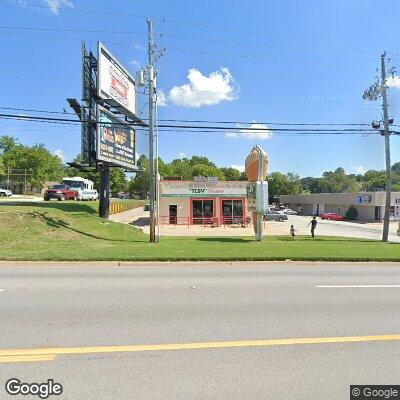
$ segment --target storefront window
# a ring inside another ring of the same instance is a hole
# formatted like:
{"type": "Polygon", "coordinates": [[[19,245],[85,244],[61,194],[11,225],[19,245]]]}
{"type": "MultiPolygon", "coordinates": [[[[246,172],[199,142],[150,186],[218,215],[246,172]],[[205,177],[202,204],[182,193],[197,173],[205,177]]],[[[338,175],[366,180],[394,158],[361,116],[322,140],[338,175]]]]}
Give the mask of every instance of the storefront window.
{"type": "Polygon", "coordinates": [[[208,220],[209,219],[214,217],[214,201],[212,200],[193,200],[192,203],[192,208],[193,224],[202,224],[208,220]]]}
{"type": "Polygon", "coordinates": [[[224,220],[223,222],[226,223],[240,223],[242,222],[243,214],[243,204],[242,200],[222,200],[222,216],[224,220]]]}

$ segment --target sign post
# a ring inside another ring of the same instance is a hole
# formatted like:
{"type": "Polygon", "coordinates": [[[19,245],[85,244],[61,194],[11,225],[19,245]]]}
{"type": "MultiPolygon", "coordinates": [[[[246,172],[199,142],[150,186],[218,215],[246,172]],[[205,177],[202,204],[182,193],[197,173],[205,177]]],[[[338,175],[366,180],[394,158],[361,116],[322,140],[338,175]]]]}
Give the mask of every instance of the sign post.
{"type": "Polygon", "coordinates": [[[268,170],[268,160],[267,155],[259,146],[255,146],[247,156],[245,166],[246,173],[249,183],[247,186],[246,194],[248,211],[252,213],[253,225],[257,241],[261,241],[263,237],[263,216],[268,210],[268,184],[265,180],[268,170]]]}

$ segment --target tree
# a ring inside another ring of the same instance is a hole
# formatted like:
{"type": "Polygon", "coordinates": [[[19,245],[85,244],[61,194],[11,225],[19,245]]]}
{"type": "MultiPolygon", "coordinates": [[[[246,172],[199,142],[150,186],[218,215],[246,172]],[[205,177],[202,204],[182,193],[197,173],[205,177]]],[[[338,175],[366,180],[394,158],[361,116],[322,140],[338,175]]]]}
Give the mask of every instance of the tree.
{"type": "Polygon", "coordinates": [[[391,168],[392,172],[400,173],[400,162],[396,162],[398,163],[393,164],[391,168]]]}
{"type": "Polygon", "coordinates": [[[193,167],[192,172],[193,175],[192,178],[196,176],[211,177],[216,177],[220,180],[225,180],[225,177],[223,173],[218,167],[205,164],[197,164],[193,167]]]}
{"type": "Polygon", "coordinates": [[[170,164],[172,171],[172,175],[180,177],[184,180],[189,180],[193,179],[193,168],[191,163],[189,159],[185,158],[181,158],[183,159],[174,159],[170,164]]]}
{"type": "Polygon", "coordinates": [[[225,177],[226,180],[232,181],[236,181],[240,180],[241,175],[240,171],[235,168],[230,167],[228,168],[227,168],[223,167],[225,168],[220,168],[221,171],[225,177]]]}
{"type": "Polygon", "coordinates": [[[43,144],[37,144],[31,147],[15,143],[10,146],[10,141],[5,146],[3,141],[2,146],[3,152],[2,159],[5,167],[12,169],[26,170],[28,175],[28,182],[33,186],[44,186],[45,182],[52,181],[57,181],[61,179],[63,174],[63,166],[59,157],[50,153],[43,144]]]}
{"type": "Polygon", "coordinates": [[[278,200],[280,195],[290,194],[288,187],[288,181],[285,175],[285,174],[278,172],[273,172],[269,175],[268,179],[269,195],[269,202],[272,203],[278,200]]]}
{"type": "Polygon", "coordinates": [[[364,175],[364,179],[362,184],[362,188],[365,190],[370,191],[374,191],[377,189],[381,189],[383,190],[386,186],[386,179],[385,172],[383,171],[369,170],[364,175]]]}
{"type": "Polygon", "coordinates": [[[0,137],[0,154],[3,154],[9,151],[18,144],[17,143],[17,142],[13,137],[5,135],[0,137]]]}
{"type": "Polygon", "coordinates": [[[350,220],[357,220],[358,216],[358,212],[357,208],[354,205],[350,205],[345,214],[345,219],[350,220]]]}
{"type": "Polygon", "coordinates": [[[138,195],[142,199],[146,199],[148,196],[150,185],[150,173],[149,169],[150,165],[149,160],[145,155],[140,155],[138,162],[138,166],[140,169],[140,171],[136,173],[134,178],[132,178],[128,184],[128,191],[133,195],[138,195]]]}

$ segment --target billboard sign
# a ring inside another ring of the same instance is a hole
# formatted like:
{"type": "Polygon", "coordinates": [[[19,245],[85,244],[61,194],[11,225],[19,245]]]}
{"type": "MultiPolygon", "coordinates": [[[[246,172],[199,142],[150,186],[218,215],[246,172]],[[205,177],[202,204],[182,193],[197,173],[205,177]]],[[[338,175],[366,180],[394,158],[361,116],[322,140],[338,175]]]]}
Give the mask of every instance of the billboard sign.
{"type": "Polygon", "coordinates": [[[134,117],[136,114],[136,102],[135,81],[133,77],[110,51],[100,42],[98,42],[98,96],[106,102],[116,108],[120,109],[121,113],[134,117]]]}
{"type": "Polygon", "coordinates": [[[357,195],[356,198],[356,203],[359,204],[370,204],[372,202],[372,198],[371,195],[357,195]]]}
{"type": "Polygon", "coordinates": [[[111,113],[102,107],[98,106],[98,116],[97,139],[97,159],[100,161],[104,161],[116,166],[123,167],[127,169],[135,169],[136,164],[135,155],[135,130],[125,122],[117,118],[111,113]]]}

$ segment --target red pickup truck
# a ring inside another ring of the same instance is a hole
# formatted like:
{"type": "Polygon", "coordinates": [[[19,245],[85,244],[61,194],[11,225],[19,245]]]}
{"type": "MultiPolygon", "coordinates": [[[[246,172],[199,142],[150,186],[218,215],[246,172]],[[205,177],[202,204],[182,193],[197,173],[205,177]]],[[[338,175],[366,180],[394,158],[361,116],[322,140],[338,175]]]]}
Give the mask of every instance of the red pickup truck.
{"type": "Polygon", "coordinates": [[[44,201],[48,201],[53,198],[58,200],[61,201],[68,199],[77,200],[78,193],[77,191],[72,189],[67,185],[61,184],[57,184],[59,185],[54,185],[47,189],[44,194],[44,201]]]}

